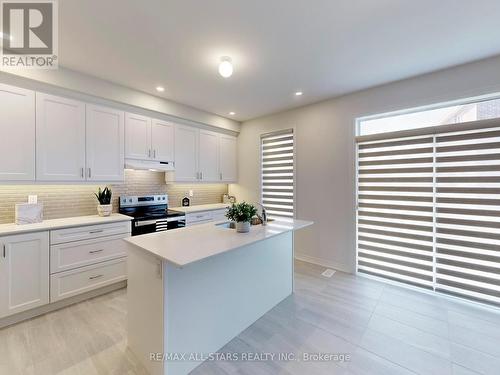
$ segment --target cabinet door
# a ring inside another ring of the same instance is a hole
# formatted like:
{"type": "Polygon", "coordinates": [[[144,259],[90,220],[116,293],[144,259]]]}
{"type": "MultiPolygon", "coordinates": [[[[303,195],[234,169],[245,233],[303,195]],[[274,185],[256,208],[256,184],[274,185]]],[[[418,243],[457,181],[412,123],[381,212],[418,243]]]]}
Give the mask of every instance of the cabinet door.
{"type": "Polygon", "coordinates": [[[6,85],[0,84],[0,181],[20,181],[35,180],[35,93],[32,91],[6,85]]]}
{"type": "Polygon", "coordinates": [[[236,182],[238,177],[237,174],[237,138],[229,135],[225,135],[221,134],[219,137],[219,152],[220,180],[224,182],[236,182]]]}
{"type": "Polygon", "coordinates": [[[200,130],[199,134],[199,167],[200,177],[202,181],[211,182],[219,181],[219,167],[218,163],[219,159],[218,150],[218,134],[210,131],[200,130]]]}
{"type": "Polygon", "coordinates": [[[36,233],[0,237],[0,318],[43,305],[49,303],[49,237],[48,232],[40,232],[36,233]]]}
{"type": "Polygon", "coordinates": [[[87,181],[123,181],[124,177],[124,112],[108,108],[92,105],[86,105],[86,155],[87,181]]]}
{"type": "Polygon", "coordinates": [[[85,164],[85,104],[78,101],[40,93],[36,93],[36,174],[37,180],[52,181],[78,181],[85,180],[84,172],[85,164]]]}
{"type": "Polygon", "coordinates": [[[125,113],[125,158],[147,160],[152,158],[151,139],[151,119],[147,117],[129,113],[125,113]]]}
{"type": "Polygon", "coordinates": [[[192,127],[180,125],[175,125],[175,181],[188,182],[198,181],[199,172],[198,167],[198,136],[199,132],[198,129],[192,127]]]}
{"type": "Polygon", "coordinates": [[[155,160],[167,162],[168,161],[174,161],[174,124],[158,120],[152,120],[152,143],[153,157],[155,160]]]}

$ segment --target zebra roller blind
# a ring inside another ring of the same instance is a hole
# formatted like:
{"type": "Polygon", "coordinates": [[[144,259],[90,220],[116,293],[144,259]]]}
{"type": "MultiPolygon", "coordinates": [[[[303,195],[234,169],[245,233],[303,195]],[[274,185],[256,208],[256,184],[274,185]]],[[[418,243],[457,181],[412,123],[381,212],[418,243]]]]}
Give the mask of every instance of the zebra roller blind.
{"type": "Polygon", "coordinates": [[[294,140],[293,129],[274,133],[265,134],[261,136],[261,191],[262,201],[270,217],[293,218],[294,214],[294,140]]]}
{"type": "Polygon", "coordinates": [[[358,189],[357,242],[358,272],[379,276],[448,294],[500,306],[500,123],[498,128],[476,129],[373,141],[358,142],[358,189]]]}

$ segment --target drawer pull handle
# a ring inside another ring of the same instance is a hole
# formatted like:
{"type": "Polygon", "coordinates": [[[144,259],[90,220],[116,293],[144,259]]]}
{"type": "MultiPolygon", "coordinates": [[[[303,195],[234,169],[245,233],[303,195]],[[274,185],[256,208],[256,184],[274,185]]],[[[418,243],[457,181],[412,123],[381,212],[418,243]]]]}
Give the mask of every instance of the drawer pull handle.
{"type": "Polygon", "coordinates": [[[89,251],[89,254],[94,254],[99,253],[104,251],[104,249],[101,249],[97,250],[89,251]]]}
{"type": "Polygon", "coordinates": [[[102,275],[97,275],[89,277],[89,280],[92,280],[97,279],[104,276],[105,275],[100,274],[102,275]]]}
{"type": "Polygon", "coordinates": [[[90,234],[94,234],[103,232],[103,230],[101,229],[99,230],[89,231],[90,234]]]}

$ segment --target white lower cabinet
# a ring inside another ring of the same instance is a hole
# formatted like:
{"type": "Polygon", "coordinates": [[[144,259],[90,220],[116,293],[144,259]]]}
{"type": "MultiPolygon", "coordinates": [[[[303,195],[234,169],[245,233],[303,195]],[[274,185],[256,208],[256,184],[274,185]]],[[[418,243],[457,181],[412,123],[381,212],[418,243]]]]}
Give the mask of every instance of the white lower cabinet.
{"type": "Polygon", "coordinates": [[[0,318],[41,306],[49,302],[49,232],[42,232],[0,237],[0,318]]]}
{"type": "Polygon", "coordinates": [[[193,225],[206,223],[212,221],[212,213],[211,211],[208,211],[204,212],[198,212],[190,213],[186,214],[186,225],[193,225]]]}
{"type": "Polygon", "coordinates": [[[120,257],[127,257],[125,242],[121,240],[129,235],[115,235],[115,236],[103,238],[52,245],[50,249],[50,272],[51,274],[102,262],[120,257]]]}
{"type": "Polygon", "coordinates": [[[208,223],[211,222],[228,220],[226,216],[227,209],[215,209],[217,210],[212,210],[200,212],[194,212],[186,214],[186,225],[188,226],[208,223]]]}
{"type": "Polygon", "coordinates": [[[121,281],[126,280],[127,276],[126,257],[92,265],[54,274],[50,276],[50,288],[51,302],[57,301],[83,293],[121,281]]]}
{"type": "Polygon", "coordinates": [[[121,281],[126,280],[127,276],[126,267],[126,248],[123,239],[130,236],[130,221],[63,229],[51,231],[50,262],[50,301],[54,302],[121,281]]]}
{"type": "Polygon", "coordinates": [[[213,221],[221,221],[228,220],[227,216],[226,218],[227,209],[218,209],[220,210],[216,210],[212,211],[212,217],[213,221]]]}
{"type": "Polygon", "coordinates": [[[130,236],[130,221],[76,227],[0,237],[0,319],[12,315],[119,282],[127,279],[127,255],[125,243],[122,239],[130,236]]]}

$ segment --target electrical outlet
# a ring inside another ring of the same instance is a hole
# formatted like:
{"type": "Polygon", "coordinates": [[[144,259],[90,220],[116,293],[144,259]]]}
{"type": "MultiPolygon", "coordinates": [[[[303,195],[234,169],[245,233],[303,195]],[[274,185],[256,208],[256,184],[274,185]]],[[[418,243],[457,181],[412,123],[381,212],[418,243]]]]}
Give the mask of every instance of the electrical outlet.
{"type": "Polygon", "coordinates": [[[192,197],[194,196],[194,192],[191,188],[191,190],[189,190],[189,196],[192,197]]]}

